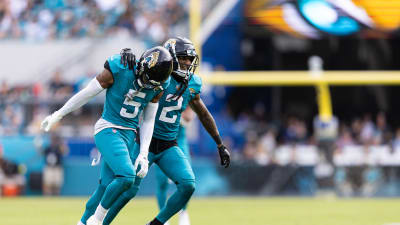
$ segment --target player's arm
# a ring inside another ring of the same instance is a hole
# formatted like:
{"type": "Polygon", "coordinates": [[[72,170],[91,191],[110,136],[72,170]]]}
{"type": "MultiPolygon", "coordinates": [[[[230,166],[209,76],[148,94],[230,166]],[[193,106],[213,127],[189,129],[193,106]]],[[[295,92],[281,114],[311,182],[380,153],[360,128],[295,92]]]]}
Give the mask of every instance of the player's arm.
{"type": "Polygon", "coordinates": [[[202,124],[207,131],[214,140],[217,145],[221,161],[221,165],[226,167],[225,168],[229,167],[230,161],[230,156],[229,152],[225,146],[224,146],[218,130],[214,119],[210,112],[208,110],[204,103],[200,97],[200,94],[198,94],[189,102],[190,106],[197,115],[202,124]]]}
{"type": "Polygon", "coordinates": [[[113,77],[111,73],[108,69],[104,69],[102,73],[101,73],[91,80],[87,86],[74,95],[65,103],[63,107],[53,113],[45,118],[45,119],[41,124],[41,129],[45,130],[46,132],[50,130],[52,126],[60,120],[66,115],[71,112],[79,108],[88,102],[92,98],[97,95],[105,89],[109,87],[113,84],[113,77]]]}
{"type": "Polygon", "coordinates": [[[143,112],[143,121],[140,127],[140,152],[134,164],[135,170],[136,170],[139,164],[141,167],[140,171],[136,175],[141,178],[145,177],[148,171],[148,162],[147,155],[148,157],[149,148],[153,133],[155,120],[156,115],[159,103],[158,104],[159,100],[163,94],[163,92],[161,92],[156,96],[148,103],[143,112]]]}

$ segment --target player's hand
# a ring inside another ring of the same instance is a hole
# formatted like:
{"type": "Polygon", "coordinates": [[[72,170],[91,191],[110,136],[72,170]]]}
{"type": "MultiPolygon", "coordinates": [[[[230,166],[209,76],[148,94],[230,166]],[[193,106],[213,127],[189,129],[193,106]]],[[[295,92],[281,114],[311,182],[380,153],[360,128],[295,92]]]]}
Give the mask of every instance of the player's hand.
{"type": "Polygon", "coordinates": [[[121,60],[121,64],[124,64],[122,65],[127,66],[128,64],[128,68],[131,70],[133,70],[136,62],[136,58],[135,56],[132,52],[130,48],[125,48],[120,51],[121,60]]]}
{"type": "Polygon", "coordinates": [[[176,54],[175,46],[176,47],[174,43],[171,43],[169,48],[168,49],[168,50],[171,55],[173,59],[173,70],[175,70],[179,69],[179,64],[176,54]]]}
{"type": "Polygon", "coordinates": [[[57,111],[52,114],[48,116],[42,121],[41,126],[41,130],[45,130],[43,131],[48,132],[52,127],[53,126],[62,119],[62,117],[59,113],[58,111],[57,111]]]}
{"type": "Polygon", "coordinates": [[[136,174],[139,178],[143,178],[147,175],[148,169],[148,162],[147,155],[146,155],[139,153],[139,154],[135,162],[134,166],[135,172],[137,169],[139,164],[140,166],[140,171],[136,174]]]}
{"type": "Polygon", "coordinates": [[[218,147],[218,150],[221,162],[221,165],[225,167],[225,168],[229,167],[230,161],[230,154],[227,148],[222,144],[222,145],[218,147]]]}

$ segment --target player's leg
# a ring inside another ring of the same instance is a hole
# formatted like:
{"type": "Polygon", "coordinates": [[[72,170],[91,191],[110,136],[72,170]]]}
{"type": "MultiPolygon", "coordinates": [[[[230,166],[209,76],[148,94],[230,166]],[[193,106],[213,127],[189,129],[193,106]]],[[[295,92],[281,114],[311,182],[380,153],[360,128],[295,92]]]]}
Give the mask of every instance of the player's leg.
{"type": "MultiPolygon", "coordinates": [[[[189,147],[185,133],[185,128],[182,128],[181,126],[177,140],[178,144],[178,145],[184,154],[187,158],[190,164],[192,165],[192,164],[189,147]]],[[[182,209],[179,213],[179,225],[190,225],[190,220],[187,208],[188,202],[182,209]]]]}
{"type": "Polygon", "coordinates": [[[195,178],[190,164],[186,156],[181,151],[177,145],[168,149],[161,153],[160,159],[156,162],[163,171],[170,179],[176,183],[177,189],[173,195],[169,198],[165,206],[151,223],[152,224],[162,224],[169,220],[171,217],[184,207],[192,195],[195,189],[195,178]]]}
{"type": "MultiPolygon", "coordinates": [[[[136,196],[138,190],[142,179],[137,177],[135,177],[135,179],[134,183],[130,188],[120,195],[120,196],[113,204],[109,210],[103,222],[103,225],[107,225],[111,223],[120,211],[130,200],[136,196]]],[[[135,144],[131,152],[131,159],[134,163],[140,151],[139,144],[135,144]]],[[[149,153],[149,168],[154,160],[154,155],[153,153],[149,153]]],[[[138,169],[139,171],[140,169],[140,165],[138,169]]]]}
{"type": "MultiPolygon", "coordinates": [[[[102,198],[108,184],[114,179],[114,175],[112,171],[109,167],[105,162],[104,159],[101,163],[102,167],[101,168],[101,174],[99,184],[95,191],[86,204],[85,212],[84,213],[80,221],[83,224],[85,224],[89,217],[93,215],[102,198]]],[[[78,223],[78,225],[82,225],[80,224],[78,223]]]]}
{"type": "Polygon", "coordinates": [[[157,186],[156,193],[158,206],[160,210],[163,208],[166,202],[167,198],[168,183],[168,179],[161,169],[157,166],[159,165],[155,165],[154,167],[156,171],[157,186]]]}
{"type": "MultiPolygon", "coordinates": [[[[159,209],[160,210],[164,207],[167,200],[167,195],[169,179],[167,177],[163,172],[158,166],[159,165],[155,165],[156,173],[157,186],[156,193],[157,201],[159,209]]],[[[165,225],[169,225],[169,222],[165,222],[165,225]]]]}
{"type": "Polygon", "coordinates": [[[118,130],[111,128],[107,128],[95,135],[95,141],[98,148],[102,155],[102,157],[105,162],[111,169],[115,176],[109,185],[107,185],[100,203],[97,207],[94,216],[88,219],[87,224],[102,222],[108,210],[119,196],[125,191],[131,187],[134,182],[135,172],[130,158],[126,140],[126,135],[123,133],[132,133],[134,135],[133,131],[118,130]]]}
{"type": "MultiPolygon", "coordinates": [[[[190,164],[191,166],[192,164],[191,157],[189,147],[189,145],[187,141],[186,136],[184,133],[185,132],[185,128],[180,128],[179,133],[177,140],[177,142],[179,147],[182,151],[188,160],[190,164]]],[[[186,204],[183,209],[184,210],[186,210],[187,206],[186,204]]]]}
{"type": "Polygon", "coordinates": [[[134,183],[129,189],[122,193],[112,205],[105,217],[103,223],[103,225],[108,225],[114,220],[117,215],[121,210],[129,201],[135,197],[139,189],[140,184],[142,179],[137,177],[136,176],[134,183]]]}

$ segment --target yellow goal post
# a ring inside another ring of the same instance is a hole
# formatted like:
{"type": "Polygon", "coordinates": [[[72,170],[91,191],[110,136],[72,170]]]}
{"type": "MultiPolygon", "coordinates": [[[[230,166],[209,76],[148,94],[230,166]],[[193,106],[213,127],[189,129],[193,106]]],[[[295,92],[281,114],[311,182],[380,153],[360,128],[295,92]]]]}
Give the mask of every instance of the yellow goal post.
{"type": "Polygon", "coordinates": [[[317,91],[317,96],[320,120],[329,121],[332,116],[332,112],[331,99],[329,89],[329,85],[345,86],[380,85],[400,85],[400,71],[322,71],[316,74],[309,71],[238,71],[234,72],[220,71],[215,72],[202,72],[201,75],[204,83],[212,85],[227,86],[315,86],[317,91]]]}

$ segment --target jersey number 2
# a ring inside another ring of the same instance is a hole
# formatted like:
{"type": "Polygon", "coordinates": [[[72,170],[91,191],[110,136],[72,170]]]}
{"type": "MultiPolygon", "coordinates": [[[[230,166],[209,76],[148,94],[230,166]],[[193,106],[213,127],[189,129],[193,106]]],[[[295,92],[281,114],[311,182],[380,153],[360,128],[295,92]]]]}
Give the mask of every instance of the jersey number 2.
{"type": "MultiPolygon", "coordinates": [[[[177,119],[177,115],[173,115],[170,119],[170,117],[167,117],[167,113],[171,111],[178,110],[180,110],[182,106],[183,98],[181,97],[176,101],[179,103],[175,106],[171,106],[165,107],[163,108],[159,118],[159,120],[164,122],[171,123],[175,123],[176,119],[177,119]]],[[[172,94],[168,94],[166,97],[166,101],[169,102],[172,100],[170,98],[174,95],[172,94]]]]}
{"type": "MultiPolygon", "coordinates": [[[[141,105],[141,103],[135,101],[130,98],[126,97],[123,104],[126,105],[134,106],[134,112],[132,113],[127,112],[127,109],[123,107],[122,107],[120,111],[120,115],[127,118],[135,118],[138,114],[139,109],[141,105]]],[[[145,98],[146,94],[147,93],[139,92],[134,96],[141,98],[145,98]]],[[[130,88],[129,93],[133,92],[132,88],[131,90],[130,88]]]]}

